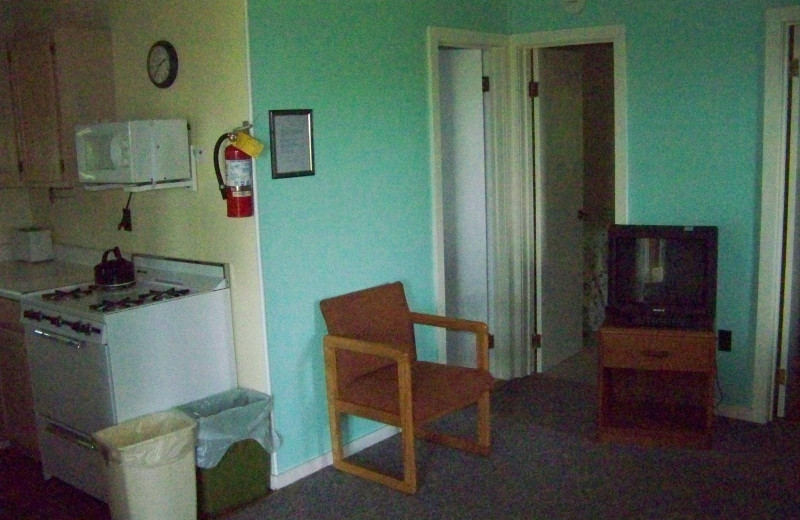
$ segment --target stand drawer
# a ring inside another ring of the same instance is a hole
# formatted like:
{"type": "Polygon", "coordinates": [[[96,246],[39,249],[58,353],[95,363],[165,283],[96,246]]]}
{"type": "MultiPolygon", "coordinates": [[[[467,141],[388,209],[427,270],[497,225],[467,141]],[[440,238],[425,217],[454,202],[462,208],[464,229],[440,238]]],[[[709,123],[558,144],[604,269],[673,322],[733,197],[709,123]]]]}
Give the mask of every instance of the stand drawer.
{"type": "Polygon", "coordinates": [[[715,343],[713,334],[700,336],[696,335],[667,334],[663,335],[639,335],[635,334],[621,335],[610,333],[601,334],[601,362],[604,367],[647,370],[688,371],[708,372],[714,368],[715,343]]]}

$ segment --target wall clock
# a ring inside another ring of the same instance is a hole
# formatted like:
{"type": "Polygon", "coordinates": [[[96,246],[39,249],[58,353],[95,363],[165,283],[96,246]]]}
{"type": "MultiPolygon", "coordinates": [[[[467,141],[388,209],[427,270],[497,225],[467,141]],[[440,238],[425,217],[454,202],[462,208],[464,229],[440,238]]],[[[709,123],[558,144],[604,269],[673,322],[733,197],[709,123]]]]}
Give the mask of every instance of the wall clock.
{"type": "Polygon", "coordinates": [[[178,69],[178,58],[177,53],[173,45],[164,39],[156,42],[151,46],[147,56],[147,70],[149,78],[154,85],[159,88],[167,88],[171,86],[177,77],[178,69]]]}
{"type": "Polygon", "coordinates": [[[585,0],[561,0],[562,7],[568,12],[572,14],[578,14],[584,9],[585,5],[585,0]]]}

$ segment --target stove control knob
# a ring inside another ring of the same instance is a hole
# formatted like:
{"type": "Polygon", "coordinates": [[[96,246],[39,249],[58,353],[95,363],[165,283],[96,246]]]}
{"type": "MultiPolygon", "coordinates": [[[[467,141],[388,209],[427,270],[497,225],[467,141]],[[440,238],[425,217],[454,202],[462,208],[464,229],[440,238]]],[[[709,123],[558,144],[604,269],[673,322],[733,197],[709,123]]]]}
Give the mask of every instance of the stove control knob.
{"type": "Polygon", "coordinates": [[[77,321],[72,324],[72,329],[77,332],[82,333],[86,335],[91,335],[91,324],[77,321]]]}
{"type": "Polygon", "coordinates": [[[42,319],[42,313],[37,311],[29,310],[25,310],[23,313],[23,317],[29,319],[37,321],[41,321],[42,319]]]}

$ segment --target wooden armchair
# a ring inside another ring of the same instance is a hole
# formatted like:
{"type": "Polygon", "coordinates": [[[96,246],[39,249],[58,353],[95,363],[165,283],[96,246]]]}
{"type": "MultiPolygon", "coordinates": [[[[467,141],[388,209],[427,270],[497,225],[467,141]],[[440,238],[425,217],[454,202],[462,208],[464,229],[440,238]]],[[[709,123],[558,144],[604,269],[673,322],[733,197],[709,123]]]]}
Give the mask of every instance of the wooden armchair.
{"type": "Polygon", "coordinates": [[[490,451],[490,392],[494,381],[488,370],[488,328],[484,323],[410,312],[402,284],[395,282],[323,300],[320,305],[329,333],[323,340],[333,461],[336,468],[410,494],[416,492],[417,482],[414,442],[415,437],[486,456],[490,451]],[[352,414],[399,427],[402,435],[403,479],[362,467],[344,459],[340,422],[340,414],[352,414]],[[415,323],[474,333],[476,337],[477,368],[453,366],[416,360],[415,323]],[[425,424],[477,402],[477,441],[430,431],[424,428],[425,424]]]}

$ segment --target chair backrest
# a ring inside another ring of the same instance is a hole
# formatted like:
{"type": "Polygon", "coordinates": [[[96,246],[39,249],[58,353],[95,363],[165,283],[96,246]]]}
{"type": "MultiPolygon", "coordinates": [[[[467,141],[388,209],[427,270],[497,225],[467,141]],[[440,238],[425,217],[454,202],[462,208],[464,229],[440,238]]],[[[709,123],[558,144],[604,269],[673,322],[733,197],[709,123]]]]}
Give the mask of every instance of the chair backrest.
{"type": "MultiPolygon", "coordinates": [[[[320,306],[329,334],[360,340],[384,343],[407,352],[415,359],[416,351],[414,329],[402,282],[394,282],[322,300],[320,306]]],[[[337,356],[337,368],[338,378],[342,383],[347,384],[359,376],[391,364],[392,361],[380,357],[350,352],[338,351],[337,356]]]]}

